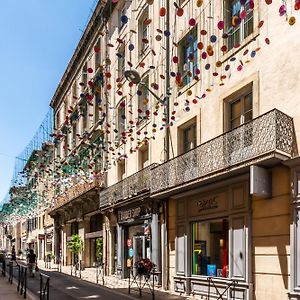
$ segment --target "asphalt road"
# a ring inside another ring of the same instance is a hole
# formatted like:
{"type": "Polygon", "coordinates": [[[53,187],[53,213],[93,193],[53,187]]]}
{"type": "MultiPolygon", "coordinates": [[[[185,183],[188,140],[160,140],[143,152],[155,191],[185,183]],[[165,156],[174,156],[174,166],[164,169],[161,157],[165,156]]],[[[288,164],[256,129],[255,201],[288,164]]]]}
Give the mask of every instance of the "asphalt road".
{"type": "MultiPolygon", "coordinates": [[[[125,294],[117,292],[114,290],[110,289],[94,284],[57,272],[48,272],[40,271],[50,277],[50,285],[49,300],[63,300],[86,299],[103,299],[111,300],[130,299],[134,299],[125,294]]],[[[39,299],[40,279],[40,272],[37,272],[34,278],[27,278],[27,289],[35,296],[39,299]]],[[[14,276],[16,280],[18,277],[18,268],[14,266],[14,276]]]]}

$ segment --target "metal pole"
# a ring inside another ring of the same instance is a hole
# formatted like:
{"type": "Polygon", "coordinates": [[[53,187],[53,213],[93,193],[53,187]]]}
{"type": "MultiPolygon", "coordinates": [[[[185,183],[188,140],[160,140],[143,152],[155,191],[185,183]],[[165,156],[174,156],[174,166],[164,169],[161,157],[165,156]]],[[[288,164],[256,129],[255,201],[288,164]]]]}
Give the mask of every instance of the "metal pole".
{"type": "MultiPolygon", "coordinates": [[[[170,136],[169,119],[170,99],[169,95],[170,91],[170,37],[166,35],[166,68],[165,72],[166,76],[165,95],[165,115],[166,121],[165,142],[165,147],[166,153],[165,160],[168,161],[170,157],[170,136]]],[[[170,30],[170,1],[166,0],[166,24],[165,28],[168,33],[170,30]]]]}

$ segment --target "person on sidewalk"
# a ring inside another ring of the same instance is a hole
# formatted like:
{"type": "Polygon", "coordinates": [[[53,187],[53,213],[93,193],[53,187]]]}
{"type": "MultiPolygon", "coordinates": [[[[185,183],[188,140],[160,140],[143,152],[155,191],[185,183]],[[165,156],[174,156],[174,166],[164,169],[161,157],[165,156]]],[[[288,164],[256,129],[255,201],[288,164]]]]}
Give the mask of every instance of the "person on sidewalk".
{"type": "Polygon", "coordinates": [[[33,250],[34,249],[30,249],[29,252],[29,254],[27,256],[27,263],[29,272],[29,276],[32,277],[34,277],[34,271],[36,266],[37,260],[36,255],[33,250]]]}

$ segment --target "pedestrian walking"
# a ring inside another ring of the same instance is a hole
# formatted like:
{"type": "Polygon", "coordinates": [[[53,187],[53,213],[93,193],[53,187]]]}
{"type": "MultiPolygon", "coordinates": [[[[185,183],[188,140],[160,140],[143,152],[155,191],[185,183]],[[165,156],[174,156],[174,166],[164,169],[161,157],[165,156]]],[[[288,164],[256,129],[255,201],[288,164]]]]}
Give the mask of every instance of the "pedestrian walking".
{"type": "Polygon", "coordinates": [[[29,272],[29,276],[32,277],[34,277],[34,274],[37,262],[36,254],[34,252],[32,248],[31,250],[30,248],[29,253],[27,256],[27,263],[29,272]]]}

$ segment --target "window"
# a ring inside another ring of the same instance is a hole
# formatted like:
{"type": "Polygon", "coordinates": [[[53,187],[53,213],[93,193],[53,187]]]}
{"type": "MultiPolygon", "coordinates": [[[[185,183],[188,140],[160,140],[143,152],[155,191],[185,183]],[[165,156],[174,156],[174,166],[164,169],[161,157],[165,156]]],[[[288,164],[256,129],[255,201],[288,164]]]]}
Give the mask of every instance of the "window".
{"type": "Polygon", "coordinates": [[[138,124],[144,123],[144,121],[148,119],[150,115],[149,112],[149,76],[145,76],[147,77],[144,80],[143,78],[143,83],[139,85],[138,90],[138,124]]]}
{"type": "Polygon", "coordinates": [[[245,93],[229,103],[230,108],[229,109],[230,118],[229,123],[229,130],[231,130],[251,120],[252,120],[253,116],[252,91],[248,91],[250,92],[245,93]]]}
{"type": "Polygon", "coordinates": [[[74,235],[79,233],[79,229],[78,222],[74,222],[72,223],[71,224],[71,235],[74,235]]]}
{"type": "Polygon", "coordinates": [[[179,132],[179,153],[184,153],[196,147],[196,121],[195,119],[191,121],[190,121],[186,124],[180,127],[179,132]]]}
{"type": "Polygon", "coordinates": [[[225,29],[229,36],[227,41],[228,45],[228,50],[231,50],[235,45],[239,44],[248,36],[253,32],[253,11],[250,7],[250,0],[247,0],[245,5],[242,6],[240,0],[224,0],[224,11],[225,29]],[[240,12],[246,11],[246,17],[243,19],[240,18],[240,12]]]}
{"type": "Polygon", "coordinates": [[[76,82],[75,82],[72,87],[72,104],[74,105],[76,103],[77,99],[77,89],[76,82]]]}
{"type": "Polygon", "coordinates": [[[139,54],[142,55],[143,55],[148,46],[148,41],[149,43],[148,36],[149,36],[148,31],[148,26],[147,21],[149,17],[148,8],[146,8],[143,13],[139,20],[139,29],[138,27],[139,33],[139,54]]]}
{"type": "Polygon", "coordinates": [[[122,16],[126,16],[126,11],[127,11],[125,3],[122,4],[124,5],[122,5],[120,10],[119,11],[118,22],[119,20],[119,32],[121,31],[126,24],[127,23],[122,22],[121,20],[122,16]]]}
{"type": "Polygon", "coordinates": [[[237,162],[242,158],[242,153],[246,147],[252,146],[253,142],[253,127],[251,121],[253,117],[252,90],[252,83],[228,98],[225,108],[225,112],[227,115],[227,122],[225,130],[234,130],[230,138],[226,138],[224,135],[224,158],[226,162],[232,164],[237,162]],[[238,128],[237,127],[246,123],[249,122],[248,125],[238,128]]]}
{"type": "Polygon", "coordinates": [[[76,121],[74,124],[73,122],[72,129],[72,147],[74,148],[76,146],[77,140],[77,126],[76,121]]]}
{"type": "Polygon", "coordinates": [[[82,90],[83,91],[87,85],[87,81],[88,77],[87,72],[87,63],[85,63],[82,70],[82,80],[81,84],[82,90]]]}
{"type": "Polygon", "coordinates": [[[140,170],[147,167],[148,165],[149,167],[149,149],[147,144],[146,146],[140,149],[139,152],[139,170],[140,170]]]}
{"type": "Polygon", "coordinates": [[[96,44],[95,47],[95,70],[97,70],[101,64],[101,43],[100,39],[99,39],[96,44]]]}
{"type": "Polygon", "coordinates": [[[228,247],[229,225],[227,218],[205,222],[198,222],[192,224],[192,261],[192,275],[200,275],[216,277],[228,277],[228,247]]]}
{"type": "Polygon", "coordinates": [[[86,101],[84,99],[85,103],[82,104],[82,117],[83,119],[82,124],[83,128],[83,132],[86,131],[87,127],[87,122],[88,118],[87,117],[88,109],[88,105],[86,101]]]}
{"type": "Polygon", "coordinates": [[[120,161],[118,164],[118,181],[120,181],[124,179],[125,177],[125,161],[123,160],[124,161],[120,161]]]}
{"type": "Polygon", "coordinates": [[[188,84],[191,82],[191,78],[195,76],[196,74],[196,70],[198,65],[197,42],[197,32],[196,28],[194,28],[179,42],[179,51],[180,59],[179,68],[179,72],[181,75],[182,80],[182,84],[183,86],[188,84]]]}
{"type": "Polygon", "coordinates": [[[102,216],[101,214],[98,214],[91,216],[90,221],[90,232],[96,232],[102,230],[102,216]]]}
{"type": "Polygon", "coordinates": [[[118,76],[119,78],[123,78],[124,77],[125,67],[125,46],[123,45],[121,45],[118,52],[118,76]]]}
{"type": "Polygon", "coordinates": [[[118,117],[117,123],[118,129],[117,127],[119,137],[121,137],[122,133],[126,130],[126,120],[125,103],[125,98],[123,101],[122,99],[119,105],[118,104],[117,115],[117,119],[118,117]]]}
{"type": "Polygon", "coordinates": [[[95,83],[95,96],[94,113],[94,122],[95,124],[99,121],[100,117],[100,112],[102,100],[101,99],[101,82],[98,78],[95,83]]]}
{"type": "Polygon", "coordinates": [[[63,147],[64,151],[63,150],[64,157],[65,159],[68,155],[68,137],[67,133],[64,137],[64,143],[63,147]]]}

